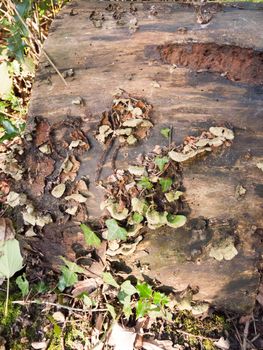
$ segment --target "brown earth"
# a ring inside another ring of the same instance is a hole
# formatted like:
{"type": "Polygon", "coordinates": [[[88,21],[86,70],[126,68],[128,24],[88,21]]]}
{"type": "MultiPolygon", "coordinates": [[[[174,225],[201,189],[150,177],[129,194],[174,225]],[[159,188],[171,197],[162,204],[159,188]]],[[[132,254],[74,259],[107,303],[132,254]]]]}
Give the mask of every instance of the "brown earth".
{"type": "Polygon", "coordinates": [[[253,50],[252,48],[244,48],[236,46],[224,45],[219,45],[215,43],[176,43],[162,46],[159,47],[162,60],[170,64],[174,64],[180,67],[186,67],[195,70],[207,70],[211,72],[219,73],[233,81],[238,81],[251,84],[263,84],[263,52],[253,50]]]}

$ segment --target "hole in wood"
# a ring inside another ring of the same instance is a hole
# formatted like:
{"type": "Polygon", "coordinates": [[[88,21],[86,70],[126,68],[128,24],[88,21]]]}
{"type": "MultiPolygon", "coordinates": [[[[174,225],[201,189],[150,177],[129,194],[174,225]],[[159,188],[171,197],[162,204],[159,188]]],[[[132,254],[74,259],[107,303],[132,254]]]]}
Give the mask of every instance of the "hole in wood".
{"type": "Polygon", "coordinates": [[[232,81],[237,81],[252,84],[263,84],[263,52],[256,51],[251,48],[242,48],[237,46],[223,45],[219,45],[215,43],[192,43],[180,44],[176,43],[174,44],[168,44],[163,46],[159,46],[159,50],[162,60],[166,63],[178,65],[180,67],[186,67],[195,70],[205,70],[222,74],[232,81]]]}

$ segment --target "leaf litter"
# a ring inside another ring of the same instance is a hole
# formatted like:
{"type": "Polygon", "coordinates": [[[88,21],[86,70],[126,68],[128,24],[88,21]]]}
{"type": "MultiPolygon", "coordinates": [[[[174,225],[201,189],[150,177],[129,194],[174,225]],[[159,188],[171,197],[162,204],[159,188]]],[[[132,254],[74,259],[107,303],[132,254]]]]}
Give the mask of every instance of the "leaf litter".
{"type": "MultiPolygon", "coordinates": [[[[233,138],[230,130],[225,128],[212,128],[207,132],[202,133],[200,137],[188,137],[182,146],[155,147],[155,151],[140,157],[126,169],[116,169],[112,175],[102,183],[106,191],[104,206],[106,211],[104,236],[108,242],[108,246],[105,250],[108,258],[120,255],[132,254],[143,237],[140,232],[144,226],[154,229],[166,225],[176,228],[183,226],[186,222],[186,218],[184,214],[184,193],[182,185],[182,171],[181,160],[177,154],[183,155],[185,161],[190,160],[199,154],[213,149],[231,141],[233,138]]],[[[121,98],[114,101],[111,112],[104,115],[96,137],[101,143],[106,144],[111,138],[117,138],[120,143],[130,145],[144,138],[153,126],[149,116],[152,107],[145,102],[130,97],[125,99],[121,98]],[[132,137],[134,142],[130,142],[132,137]]],[[[81,180],[75,183],[76,177],[80,163],[73,154],[67,152],[57,177],[61,183],[55,182],[50,193],[57,199],[63,199],[70,203],[75,201],[76,205],[70,206],[66,209],[70,215],[74,216],[79,208],[78,203],[85,203],[90,195],[85,181],[81,180]],[[77,185],[67,190],[66,185],[69,181],[77,185]]],[[[94,261],[88,270],[71,266],[69,262],[65,260],[66,268],[72,270],[70,274],[64,268],[64,275],[68,277],[60,282],[61,288],[70,287],[74,279],[75,288],[72,293],[74,297],[86,291],[91,294],[96,293],[103,282],[102,277],[108,262],[94,261]],[[76,273],[84,273],[86,279],[79,282],[76,273]]],[[[49,214],[43,215],[38,213],[31,202],[22,194],[10,192],[7,202],[14,207],[21,206],[25,208],[22,212],[25,223],[29,225],[28,236],[34,236],[33,226],[42,227],[53,220],[49,214]]],[[[91,248],[98,252],[103,243],[101,236],[87,226],[82,226],[86,243],[91,248]]],[[[43,125],[39,132],[38,142],[40,147],[50,144],[47,136],[50,132],[49,128],[43,125]]],[[[79,147],[83,147],[85,143],[76,133],[76,140],[68,142],[66,148],[71,152],[79,147]]],[[[162,349],[164,345],[170,347],[171,343],[165,345],[157,342],[148,342],[144,340],[145,348],[162,349]]],[[[51,152],[45,154],[49,156],[56,152],[56,148],[50,147],[51,152]]],[[[229,252],[223,252],[223,258],[229,259],[229,252]]],[[[109,311],[112,316],[115,312],[114,308],[109,311]]],[[[118,287],[114,282],[111,287],[118,287]]]]}

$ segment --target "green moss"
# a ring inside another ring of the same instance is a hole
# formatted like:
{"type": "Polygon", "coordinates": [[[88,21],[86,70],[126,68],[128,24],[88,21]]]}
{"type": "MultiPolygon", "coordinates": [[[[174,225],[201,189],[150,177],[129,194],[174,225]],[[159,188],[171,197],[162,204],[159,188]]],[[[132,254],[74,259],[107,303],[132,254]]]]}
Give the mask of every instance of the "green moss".
{"type": "Polygon", "coordinates": [[[20,299],[21,295],[20,293],[12,294],[11,294],[9,298],[8,314],[5,318],[4,314],[5,308],[6,294],[5,292],[0,292],[0,323],[1,329],[5,329],[8,330],[10,326],[14,323],[21,313],[21,306],[12,303],[12,301],[19,299],[20,299]]]}

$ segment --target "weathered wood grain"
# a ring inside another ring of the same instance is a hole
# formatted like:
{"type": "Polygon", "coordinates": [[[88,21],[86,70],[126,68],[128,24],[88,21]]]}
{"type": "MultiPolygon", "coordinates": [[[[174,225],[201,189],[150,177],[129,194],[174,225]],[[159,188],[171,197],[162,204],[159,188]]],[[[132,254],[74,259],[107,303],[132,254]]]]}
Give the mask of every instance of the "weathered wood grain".
{"type": "MultiPolygon", "coordinates": [[[[136,4],[137,12],[133,15],[129,9],[130,4],[120,4],[126,11],[123,25],[118,25],[110,12],[104,10],[108,4],[78,0],[65,7],[54,22],[44,48],[61,72],[73,67],[75,76],[66,79],[68,86],[64,84],[43,56],[36,75],[29,112],[31,120],[40,115],[55,123],[69,116],[73,119],[80,116],[83,120],[83,127],[93,148],[82,157],[79,175],[88,175],[91,181],[91,190],[94,196],[89,203],[90,215],[96,218],[100,215],[99,205],[104,193],[94,186],[95,171],[102,149],[93,136],[101,113],[110,108],[113,96],[120,88],[133,95],[144,98],[153,105],[153,120],[155,125],[148,140],[135,147],[120,151],[117,164],[127,166],[139,153],[150,151],[156,144],[163,145],[167,142],[160,134],[162,126],[172,126],[174,139],[178,144],[188,135],[196,135],[213,125],[231,125],[235,132],[235,139],[232,146],[216,152],[184,168],[184,184],[186,191],[186,199],[191,209],[190,219],[201,217],[220,222],[235,222],[231,232],[237,237],[239,254],[231,261],[217,262],[205,255],[198,263],[190,258],[189,245],[193,243],[193,227],[189,226],[178,233],[170,230],[147,233],[135,256],[130,258],[131,265],[137,258],[151,266],[146,276],[154,278],[177,289],[185,288],[188,284],[200,286],[198,298],[208,300],[218,305],[245,312],[253,306],[259,276],[257,269],[260,253],[254,247],[259,244],[257,236],[258,229],[263,227],[262,210],[262,173],[255,165],[262,158],[263,148],[262,138],[263,134],[263,90],[261,85],[246,84],[230,81],[225,77],[207,72],[197,72],[184,68],[176,68],[171,70],[171,66],[162,62],[156,46],[172,43],[201,42],[252,48],[259,51],[263,51],[263,6],[225,7],[215,13],[210,23],[204,27],[197,23],[194,8],[185,5],[171,4],[154,4],[157,14],[153,15],[152,4],[136,4]],[[103,12],[105,19],[101,28],[96,28],[89,17],[92,11],[103,12]],[[236,186],[241,184],[247,191],[244,197],[238,199],[235,194],[236,186]],[[133,33],[129,28],[130,22],[136,16],[139,28],[133,33]],[[175,256],[175,250],[179,250],[185,258],[180,262],[175,256]],[[71,104],[79,96],[85,102],[81,105],[71,104]],[[140,258],[139,252],[149,252],[140,258]],[[158,82],[159,88],[153,86],[154,81],[158,82]]],[[[103,177],[112,171],[108,160],[103,171],[103,177]]],[[[205,246],[202,241],[197,239],[199,246],[205,251],[205,246]]],[[[210,225],[208,229],[215,233],[217,229],[210,225]]]]}

